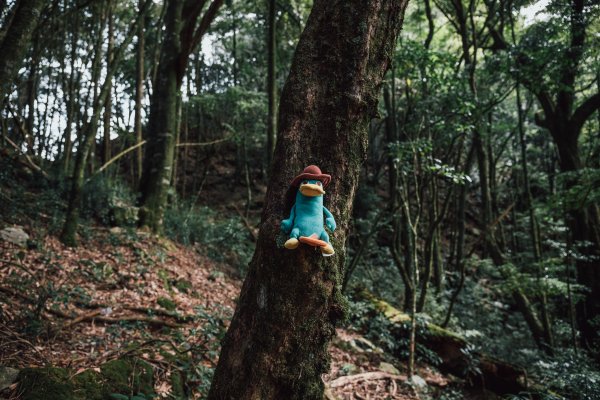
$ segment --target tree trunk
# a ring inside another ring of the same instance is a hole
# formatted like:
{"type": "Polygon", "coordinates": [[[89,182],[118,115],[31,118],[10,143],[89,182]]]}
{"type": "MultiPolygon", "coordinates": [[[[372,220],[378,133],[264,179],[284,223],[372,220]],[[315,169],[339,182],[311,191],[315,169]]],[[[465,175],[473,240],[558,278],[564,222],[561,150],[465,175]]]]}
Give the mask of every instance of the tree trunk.
{"type": "Polygon", "coordinates": [[[0,103],[10,92],[11,86],[18,73],[29,44],[33,32],[37,25],[38,20],[46,1],[42,0],[20,0],[14,5],[15,9],[10,12],[14,12],[9,25],[4,32],[6,32],[0,43],[0,83],[0,103]]]}
{"type": "MultiPolygon", "coordinates": [[[[111,126],[112,104],[112,77],[108,82],[108,92],[105,105],[103,127],[103,141],[102,164],[104,164],[110,160],[111,156],[110,134],[111,126]]],[[[113,62],[114,42],[114,22],[113,9],[114,5],[112,4],[111,0],[107,0],[108,26],[108,43],[106,57],[107,70],[111,68],[113,62]]]]}
{"type": "MultiPolygon", "coordinates": [[[[37,39],[34,39],[31,61],[29,67],[29,75],[27,83],[27,106],[28,110],[26,124],[27,134],[31,141],[27,145],[27,153],[34,155],[34,145],[35,139],[34,135],[35,117],[35,103],[37,98],[38,86],[38,69],[40,58],[39,45],[37,39]]],[[[38,151],[41,146],[41,144],[39,144],[38,151]]],[[[39,129],[37,133],[41,133],[39,129]]]]}
{"type": "Polygon", "coordinates": [[[178,0],[170,0],[167,5],[167,9],[165,17],[165,31],[162,43],[161,57],[157,70],[157,74],[152,93],[151,106],[147,135],[148,139],[140,188],[142,195],[140,213],[140,225],[149,227],[152,231],[159,232],[162,228],[162,221],[167,195],[167,190],[170,185],[176,140],[177,100],[179,86],[177,82],[177,64],[181,46],[180,36],[182,23],[183,2],[178,0]]]}
{"type": "Polygon", "coordinates": [[[288,79],[282,93],[280,105],[279,130],[257,247],[241,292],[239,304],[226,337],[208,399],[322,399],[324,386],[320,375],[328,371],[328,344],[335,332],[335,323],[345,314],[345,301],[340,292],[346,237],[354,195],[358,182],[360,167],[366,156],[369,120],[375,115],[379,87],[389,64],[407,2],[390,0],[350,0],[339,4],[326,0],[316,0],[297,48],[288,79]],[[284,249],[282,245],[286,238],[280,233],[280,223],[289,211],[284,201],[291,181],[307,164],[317,164],[333,177],[325,201],[339,223],[332,240],[337,255],[325,259],[311,248],[301,247],[292,251],[284,249]]]}
{"type": "Polygon", "coordinates": [[[73,24],[73,28],[71,40],[70,57],[70,68],[69,77],[67,82],[66,95],[66,109],[67,113],[66,120],[66,124],[64,134],[64,143],[62,167],[64,173],[68,175],[72,151],[72,127],[73,123],[76,118],[76,109],[77,111],[76,102],[77,96],[74,94],[79,92],[79,85],[80,79],[75,79],[76,74],[81,74],[77,72],[75,66],[77,55],[79,36],[79,13],[75,13],[73,24]]]}
{"type": "MultiPolygon", "coordinates": [[[[136,73],[135,115],[134,128],[136,139],[136,143],[140,143],[143,139],[142,134],[142,125],[141,121],[142,103],[144,95],[144,78],[145,36],[145,29],[144,18],[142,18],[138,27],[137,40],[136,73]]],[[[136,169],[135,180],[138,184],[142,174],[143,152],[141,145],[136,151],[136,169]]],[[[142,12],[143,0],[138,0],[138,8],[140,13],[142,12]]]]}

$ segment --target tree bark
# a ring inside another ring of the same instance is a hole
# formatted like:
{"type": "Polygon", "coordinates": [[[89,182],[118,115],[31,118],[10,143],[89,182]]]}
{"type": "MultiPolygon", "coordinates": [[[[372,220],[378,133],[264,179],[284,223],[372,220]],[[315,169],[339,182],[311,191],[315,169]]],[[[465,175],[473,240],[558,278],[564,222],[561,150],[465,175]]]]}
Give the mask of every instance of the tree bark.
{"type": "Polygon", "coordinates": [[[161,57],[157,70],[157,75],[152,93],[151,106],[148,130],[148,142],[140,185],[142,196],[140,214],[141,225],[145,225],[154,231],[158,231],[162,226],[163,207],[166,202],[167,190],[170,184],[174,157],[176,120],[177,97],[178,93],[176,66],[181,49],[180,36],[182,21],[183,1],[170,0],[166,6],[164,38],[162,44],[161,57]]]}
{"type": "Polygon", "coordinates": [[[46,2],[42,0],[20,0],[14,5],[15,9],[11,10],[12,16],[10,20],[10,25],[2,30],[6,32],[0,43],[0,85],[0,103],[10,92],[11,86],[19,71],[34,30],[36,28],[40,14],[46,2]]]}
{"type": "Polygon", "coordinates": [[[336,3],[325,0],[316,0],[295,53],[289,76],[281,96],[279,120],[279,130],[257,247],[241,292],[239,304],[225,339],[208,399],[322,399],[324,386],[320,376],[329,369],[328,344],[335,332],[335,324],[345,313],[345,301],[340,289],[346,238],[354,195],[358,182],[360,167],[366,156],[369,120],[375,116],[379,87],[389,65],[407,1],[381,0],[352,0],[336,3]],[[283,248],[284,236],[280,232],[280,223],[290,209],[286,205],[286,193],[293,178],[308,164],[317,164],[334,178],[328,189],[325,201],[339,223],[331,241],[337,253],[332,258],[324,258],[312,248],[303,247],[290,251],[283,248]]]}

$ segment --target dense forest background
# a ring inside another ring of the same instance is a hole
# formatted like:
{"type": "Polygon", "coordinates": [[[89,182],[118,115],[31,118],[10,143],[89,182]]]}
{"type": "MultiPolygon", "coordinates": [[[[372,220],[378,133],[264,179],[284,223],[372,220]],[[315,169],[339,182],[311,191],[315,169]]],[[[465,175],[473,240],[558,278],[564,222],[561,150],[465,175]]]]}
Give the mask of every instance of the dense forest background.
{"type": "MultiPolygon", "coordinates": [[[[257,241],[278,133],[278,103],[313,4],[305,0],[229,1],[0,0],[0,277],[0,374],[1,392],[7,399],[106,398],[63,394],[96,370],[117,379],[107,362],[126,375],[121,387],[102,388],[108,399],[206,398],[223,338],[257,241]],[[52,377],[62,382],[51,397],[52,377]]],[[[336,244],[343,255],[339,288],[348,300],[331,353],[333,369],[325,380],[327,398],[436,399],[487,398],[600,399],[600,7],[592,0],[412,0],[409,4],[379,95],[376,116],[369,124],[367,157],[362,166],[345,243],[336,244]]],[[[306,160],[306,165],[317,162],[326,174],[328,160],[306,160]]]]}

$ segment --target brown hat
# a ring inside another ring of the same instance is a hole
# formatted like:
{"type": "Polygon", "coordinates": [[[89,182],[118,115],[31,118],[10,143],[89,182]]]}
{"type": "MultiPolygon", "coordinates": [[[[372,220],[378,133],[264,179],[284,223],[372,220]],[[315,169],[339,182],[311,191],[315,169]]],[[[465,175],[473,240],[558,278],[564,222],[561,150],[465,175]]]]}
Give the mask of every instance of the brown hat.
{"type": "Polygon", "coordinates": [[[318,166],[314,165],[309,165],[311,166],[306,167],[301,174],[295,177],[290,186],[299,186],[301,181],[306,179],[317,180],[321,181],[324,188],[329,184],[331,180],[331,176],[327,174],[323,174],[318,166]]]}

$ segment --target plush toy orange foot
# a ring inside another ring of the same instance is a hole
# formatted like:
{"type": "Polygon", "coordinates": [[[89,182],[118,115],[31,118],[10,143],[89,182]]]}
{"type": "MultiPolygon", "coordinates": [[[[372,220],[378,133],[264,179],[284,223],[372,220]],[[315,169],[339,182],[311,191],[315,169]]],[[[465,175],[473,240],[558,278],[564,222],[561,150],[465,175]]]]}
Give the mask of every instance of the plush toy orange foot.
{"type": "Polygon", "coordinates": [[[299,240],[295,238],[290,238],[285,242],[284,247],[288,249],[295,249],[297,248],[299,244],[299,240]]]}
{"type": "Polygon", "coordinates": [[[327,243],[326,246],[322,247],[321,250],[323,256],[326,257],[332,256],[335,252],[331,244],[327,243]]]}

